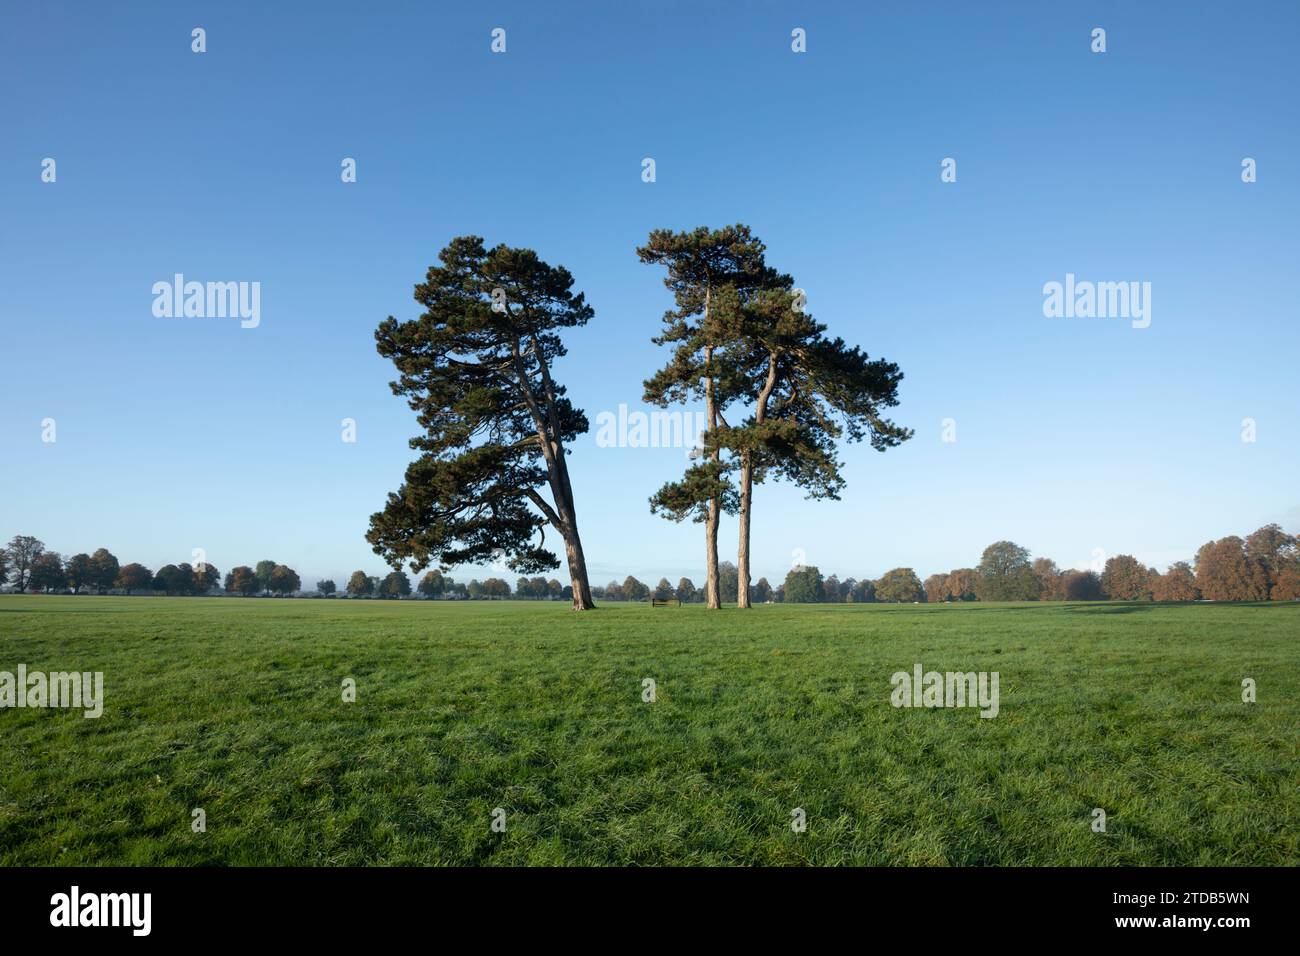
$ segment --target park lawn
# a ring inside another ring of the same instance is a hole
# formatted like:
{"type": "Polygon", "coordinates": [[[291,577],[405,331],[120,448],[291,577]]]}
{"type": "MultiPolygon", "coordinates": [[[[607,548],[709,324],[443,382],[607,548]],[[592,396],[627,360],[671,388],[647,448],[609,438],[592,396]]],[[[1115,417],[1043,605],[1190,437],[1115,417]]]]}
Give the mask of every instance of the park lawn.
{"type": "Polygon", "coordinates": [[[1004,604],[885,606],[761,606],[747,612],[611,604],[581,615],[558,603],[3,596],[0,600],[0,671],[104,671],[104,716],[85,720],[80,711],[0,709],[0,865],[848,864],[857,865],[1295,865],[1300,862],[1300,605],[1004,604]],[[920,662],[926,670],[999,671],[1000,714],[983,720],[975,709],[903,709],[890,706],[891,676],[920,662]],[[348,676],[357,682],[356,702],[343,703],[340,686],[348,676]],[[1258,702],[1242,703],[1241,683],[1256,680],[1258,702]],[[206,811],[207,832],[191,831],[192,809],[206,811]],[[1098,806],[1109,815],[1105,834],[1090,828],[1098,806]],[[644,678],[657,682],[657,700],[642,702],[644,678]],[[806,832],[790,827],[794,808],[807,812],[806,832]],[[495,808],[505,810],[505,833],[490,829],[495,808]]]}

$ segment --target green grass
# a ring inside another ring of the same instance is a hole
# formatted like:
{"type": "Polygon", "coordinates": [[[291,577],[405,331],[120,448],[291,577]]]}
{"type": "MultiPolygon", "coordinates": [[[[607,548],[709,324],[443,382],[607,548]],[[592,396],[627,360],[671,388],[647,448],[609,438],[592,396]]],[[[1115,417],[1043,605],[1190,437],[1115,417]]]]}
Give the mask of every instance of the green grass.
{"type": "Polygon", "coordinates": [[[1300,862],[1300,606],[1035,605],[760,607],[749,612],[612,605],[581,616],[558,604],[120,598],[0,596],[0,670],[101,670],[105,675],[106,712],[97,720],[57,710],[0,709],[0,864],[544,864],[1295,865],[1300,862]],[[1000,672],[1000,715],[982,720],[975,709],[894,709],[889,677],[919,662],[927,669],[1000,672]],[[793,807],[807,811],[808,831],[795,834],[789,825],[793,807]],[[1242,678],[1258,681],[1258,703],[1241,702],[1242,678]],[[1092,808],[1108,811],[1107,833],[1091,832],[1092,808]],[[191,808],[207,811],[207,833],[191,832],[191,808]],[[357,702],[340,700],[344,677],[358,681],[357,702]],[[490,832],[491,812],[506,809],[506,833],[490,832]],[[642,703],[644,677],[657,681],[658,701],[642,703]]]}

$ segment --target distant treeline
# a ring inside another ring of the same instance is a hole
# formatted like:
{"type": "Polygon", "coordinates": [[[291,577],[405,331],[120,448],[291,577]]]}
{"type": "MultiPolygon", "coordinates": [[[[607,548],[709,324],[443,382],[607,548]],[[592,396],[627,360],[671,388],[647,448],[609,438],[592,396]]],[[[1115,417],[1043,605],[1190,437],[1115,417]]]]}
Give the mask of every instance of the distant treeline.
{"type": "MultiPolygon", "coordinates": [[[[774,588],[762,577],[749,589],[752,603],[896,603],[976,601],[1268,601],[1300,600],[1300,536],[1289,535],[1276,524],[1266,525],[1244,539],[1234,535],[1204,544],[1191,562],[1174,562],[1163,574],[1128,554],[1108,558],[1099,570],[1062,570],[1049,558],[1032,559],[1029,550],[1007,540],[986,547],[978,566],[933,574],[922,581],[912,568],[894,568],[877,579],[825,577],[816,566],[798,566],[789,570],[783,583],[774,588]]],[[[665,577],[653,589],[630,575],[621,583],[612,580],[605,588],[592,588],[593,596],[614,602],[676,599],[684,603],[702,603],[705,597],[689,578],[681,578],[675,588],[665,577]]],[[[738,584],[736,565],[722,561],[719,566],[720,591],[729,595],[738,584]]]]}
{"type": "Polygon", "coordinates": [[[1233,535],[1204,544],[1191,562],[1175,562],[1163,574],[1130,555],[1116,555],[1106,560],[1101,570],[1060,570],[1051,558],[1032,559],[1028,550],[1010,541],[1000,541],[986,548],[978,566],[929,575],[923,583],[911,568],[894,568],[876,580],[824,577],[816,567],[792,568],[770,599],[792,603],[893,603],[979,601],[1241,601],[1300,601],[1300,537],[1285,533],[1277,524],[1266,525],[1244,539],[1233,535]]]}
{"type": "Polygon", "coordinates": [[[66,558],[46,548],[45,544],[34,536],[16,535],[0,552],[0,588],[7,584],[18,592],[49,593],[86,593],[163,594],[175,596],[198,596],[224,592],[243,595],[268,594],[285,596],[301,591],[301,580],[294,570],[273,560],[260,561],[254,568],[238,566],[223,577],[216,567],[206,562],[167,564],[155,572],[138,563],[120,564],[119,559],[105,547],[91,554],[81,553],[66,558]]]}
{"type": "MultiPolygon", "coordinates": [[[[894,568],[877,579],[824,577],[816,566],[796,566],[775,589],[762,577],[748,589],[753,603],[896,603],[978,601],[1300,601],[1300,538],[1270,523],[1244,538],[1230,536],[1203,544],[1192,562],[1176,562],[1162,573],[1127,554],[1106,559],[1101,570],[1060,570],[1050,558],[1031,559],[1029,550],[1005,540],[986,547],[978,566],[929,575],[923,582],[911,568],[894,568]]],[[[272,560],[235,568],[224,576],[208,562],[167,564],[155,573],[137,563],[123,565],[105,548],[64,558],[33,537],[19,535],[0,551],[0,586],[9,583],[15,590],[46,593],[105,593],[187,595],[291,596],[303,590],[297,572],[272,560]]],[[[572,600],[572,588],[553,578],[519,577],[513,589],[503,577],[460,583],[436,569],[425,574],[413,592],[409,576],[396,570],[382,578],[357,570],[351,575],[344,592],[348,598],[476,600],[497,599],[572,600]]],[[[630,575],[623,580],[591,588],[593,598],[614,601],[678,600],[685,604],[704,603],[705,593],[685,576],[674,586],[664,577],[653,587],[630,575]]],[[[720,593],[731,593],[738,585],[738,569],[733,563],[719,563],[720,593]]],[[[334,597],[339,595],[334,580],[325,579],[308,596],[334,597]]]]}

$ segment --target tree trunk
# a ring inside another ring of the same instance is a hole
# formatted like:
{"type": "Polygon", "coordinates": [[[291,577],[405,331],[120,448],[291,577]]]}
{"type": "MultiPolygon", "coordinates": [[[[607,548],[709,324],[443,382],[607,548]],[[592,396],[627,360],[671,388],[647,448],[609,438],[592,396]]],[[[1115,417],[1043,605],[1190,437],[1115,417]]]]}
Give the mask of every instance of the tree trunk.
{"type": "Polygon", "coordinates": [[[571,536],[566,536],[565,548],[570,574],[573,597],[572,602],[572,610],[579,611],[593,609],[595,605],[590,591],[584,553],[575,527],[571,536]]]}
{"type": "Polygon", "coordinates": [[[563,471],[564,460],[548,459],[550,482],[555,501],[554,511],[548,510],[551,523],[559,532],[564,540],[566,557],[570,573],[573,596],[572,609],[576,611],[593,609],[595,605],[591,594],[583,549],[578,531],[572,493],[568,485],[567,475],[563,471]]]}
{"type": "Polygon", "coordinates": [[[577,526],[575,505],[563,448],[557,444],[556,453],[553,457],[551,484],[563,525],[560,529],[564,539],[566,556],[570,572],[573,595],[572,609],[578,611],[595,608],[590,589],[584,554],[577,526]]]}
{"type": "MultiPolygon", "coordinates": [[[[719,581],[718,536],[721,503],[718,495],[710,497],[705,525],[706,535],[706,606],[710,609],[720,609],[721,605],[719,581]]],[[[706,376],[705,388],[706,392],[706,409],[710,432],[717,428],[717,410],[713,388],[713,380],[711,374],[706,376]]],[[[720,449],[715,447],[710,456],[713,462],[720,462],[721,456],[720,449]]],[[[706,364],[711,362],[713,349],[709,346],[705,351],[706,364]]],[[[705,314],[707,319],[708,309],[708,296],[706,292],[706,301],[705,314]]]]}
{"type": "Polygon", "coordinates": [[[750,570],[750,512],[752,485],[752,460],[750,452],[746,451],[742,456],[740,485],[739,522],[740,527],[737,559],[738,575],[738,585],[737,602],[739,608],[746,609],[751,607],[749,592],[750,570]]]}
{"type": "MultiPolygon", "coordinates": [[[[739,512],[738,573],[738,607],[747,609],[751,607],[749,593],[750,569],[750,536],[752,507],[753,451],[747,450],[742,453],[739,512]]],[[[776,353],[769,352],[767,377],[756,401],[755,418],[756,425],[761,425],[765,422],[768,404],[777,382],[777,370],[776,353]]]]}
{"type": "Polygon", "coordinates": [[[546,402],[544,416],[530,385],[521,359],[517,340],[513,350],[514,363],[525,398],[533,417],[548,473],[548,479],[554,502],[554,509],[542,508],[564,539],[573,595],[572,610],[588,610],[595,607],[590,590],[584,555],[577,526],[573,492],[568,473],[565,451],[558,438],[559,428],[555,410],[556,395],[549,371],[535,336],[532,341],[534,355],[541,373],[546,402]]]}

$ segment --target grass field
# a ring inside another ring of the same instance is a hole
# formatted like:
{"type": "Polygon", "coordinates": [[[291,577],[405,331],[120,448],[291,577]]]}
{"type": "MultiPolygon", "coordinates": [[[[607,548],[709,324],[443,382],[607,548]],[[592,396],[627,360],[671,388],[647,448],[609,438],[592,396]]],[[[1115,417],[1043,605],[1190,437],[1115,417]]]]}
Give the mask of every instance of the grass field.
{"type": "Polygon", "coordinates": [[[1295,865],[1300,862],[1300,604],[1260,606],[1081,604],[926,606],[763,606],[748,612],[610,605],[583,616],[552,604],[0,596],[0,669],[103,671],[106,704],[99,720],[64,710],[0,709],[0,864],[544,864],[1295,865]],[[903,709],[890,706],[890,675],[920,662],[926,669],[1000,672],[1000,714],[983,720],[975,709],[903,709]],[[1258,681],[1258,702],[1241,701],[1244,677],[1258,681]],[[207,832],[191,832],[191,809],[206,810],[207,832]],[[1108,813],[1107,833],[1090,829],[1096,806],[1108,813]],[[357,701],[342,702],[343,678],[357,681],[357,701]],[[491,832],[492,811],[506,810],[506,833],[491,832]],[[795,807],[807,811],[806,833],[790,828],[795,807]],[[657,701],[641,701],[645,677],[657,681],[657,701]]]}

